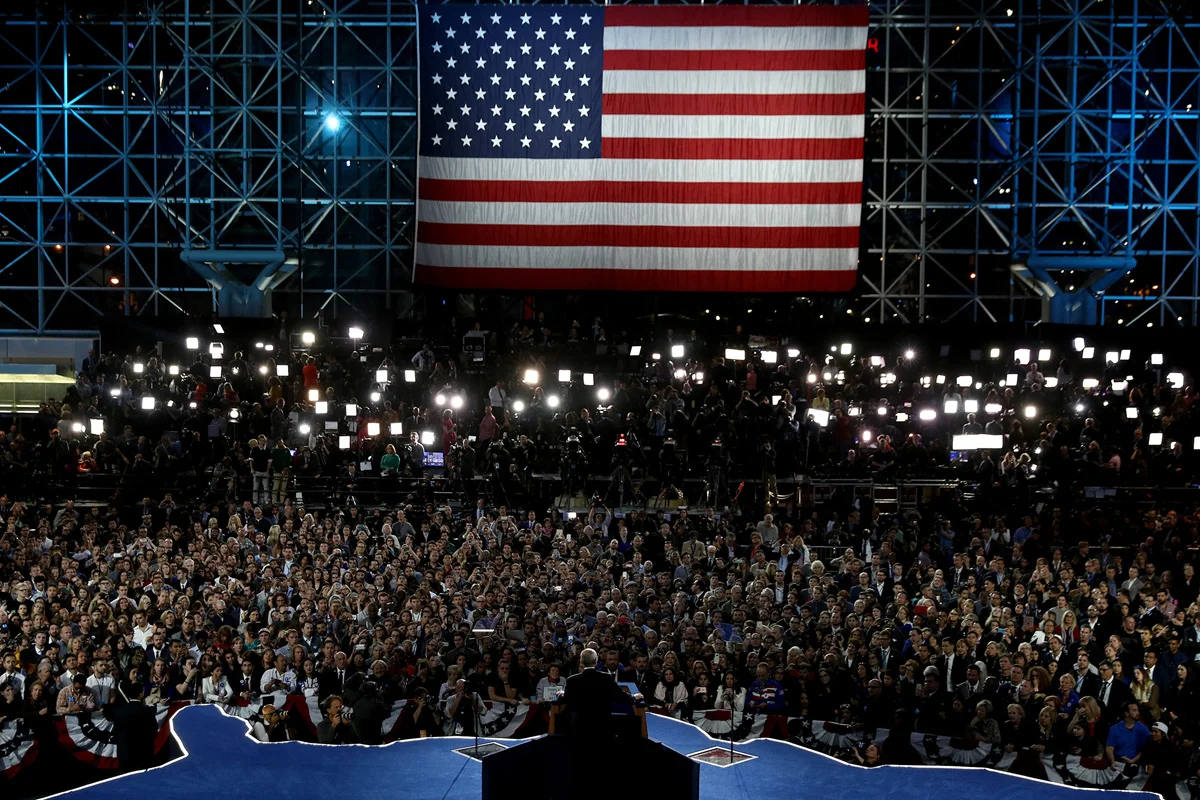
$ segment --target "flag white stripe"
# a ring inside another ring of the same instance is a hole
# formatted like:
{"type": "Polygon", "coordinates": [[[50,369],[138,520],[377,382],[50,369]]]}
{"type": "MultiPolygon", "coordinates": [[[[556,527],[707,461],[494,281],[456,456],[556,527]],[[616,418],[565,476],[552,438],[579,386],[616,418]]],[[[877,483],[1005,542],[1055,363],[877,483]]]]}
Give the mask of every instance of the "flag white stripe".
{"type": "Polygon", "coordinates": [[[752,227],[774,228],[787,227],[857,227],[860,220],[861,204],[798,204],[794,205],[649,203],[459,202],[424,200],[418,206],[418,219],[423,222],[461,224],[497,225],[618,226],[752,227]]]}
{"type": "Polygon", "coordinates": [[[850,70],[818,71],[810,70],[788,71],[715,71],[649,70],[643,71],[605,70],[603,81],[604,94],[740,94],[763,95],[800,94],[859,94],[865,92],[865,71],[850,70]]]}
{"type": "Polygon", "coordinates": [[[857,269],[858,248],[748,249],[626,247],[532,247],[473,245],[441,245],[418,243],[416,249],[416,263],[425,266],[544,269],[548,270],[581,269],[712,271],[728,270],[743,271],[833,271],[857,269]]]}
{"type": "Polygon", "coordinates": [[[642,115],[605,114],[602,119],[602,135],[606,137],[681,138],[746,138],[861,139],[864,135],[865,117],[861,115],[845,116],[804,115],[794,116],[642,115]]]}
{"type": "Polygon", "coordinates": [[[680,27],[606,26],[604,32],[604,50],[739,50],[762,51],[813,50],[860,50],[866,48],[867,32],[866,27],[752,27],[746,26],[680,27]]]}
{"type": "Polygon", "coordinates": [[[420,177],[432,179],[486,181],[620,181],[726,183],[860,183],[863,177],[862,159],[844,160],[696,160],[622,159],[523,159],[454,158],[422,156],[418,163],[420,177]]]}

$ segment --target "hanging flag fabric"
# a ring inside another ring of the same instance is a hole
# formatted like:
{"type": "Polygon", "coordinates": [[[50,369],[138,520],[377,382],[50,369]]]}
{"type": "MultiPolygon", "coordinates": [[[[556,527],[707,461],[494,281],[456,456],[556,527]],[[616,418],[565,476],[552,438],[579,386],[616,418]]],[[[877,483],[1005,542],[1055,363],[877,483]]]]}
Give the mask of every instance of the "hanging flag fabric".
{"type": "Polygon", "coordinates": [[[862,192],[865,69],[868,9],[861,6],[419,6],[418,187],[415,274],[418,283],[465,288],[619,289],[762,292],[846,291],[855,285],[862,192]]]}

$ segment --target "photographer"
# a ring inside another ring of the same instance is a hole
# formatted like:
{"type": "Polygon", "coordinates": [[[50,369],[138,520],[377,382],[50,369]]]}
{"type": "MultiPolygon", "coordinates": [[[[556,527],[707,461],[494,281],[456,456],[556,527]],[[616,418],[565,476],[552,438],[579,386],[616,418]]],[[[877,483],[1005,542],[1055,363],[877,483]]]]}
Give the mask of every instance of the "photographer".
{"type": "Polygon", "coordinates": [[[482,714],[486,712],[486,708],[478,694],[467,689],[466,680],[458,679],[455,683],[453,690],[448,689],[442,700],[446,717],[454,722],[450,733],[469,736],[476,734],[476,721],[482,714]]]}
{"type": "Polygon", "coordinates": [[[352,724],[357,741],[363,744],[374,745],[383,743],[382,726],[390,711],[390,707],[379,697],[377,684],[372,680],[365,680],[359,688],[359,693],[352,705],[352,724]]]}
{"type": "MultiPolygon", "coordinates": [[[[342,698],[338,695],[332,695],[325,700],[326,718],[317,725],[318,741],[323,744],[353,744],[359,742],[351,722],[343,713],[345,708],[342,698]]],[[[264,706],[264,720],[266,708],[264,706]]]]}
{"type": "Polygon", "coordinates": [[[398,739],[405,739],[423,738],[442,735],[440,716],[434,708],[428,704],[428,692],[423,688],[417,688],[410,697],[400,713],[398,721],[398,739]]]}
{"type": "MultiPolygon", "coordinates": [[[[278,711],[273,704],[265,704],[261,710],[262,720],[254,725],[253,734],[258,741],[269,742],[283,742],[295,740],[289,727],[288,722],[289,713],[285,711],[278,711]]],[[[318,733],[321,728],[318,724],[318,733]]]]}

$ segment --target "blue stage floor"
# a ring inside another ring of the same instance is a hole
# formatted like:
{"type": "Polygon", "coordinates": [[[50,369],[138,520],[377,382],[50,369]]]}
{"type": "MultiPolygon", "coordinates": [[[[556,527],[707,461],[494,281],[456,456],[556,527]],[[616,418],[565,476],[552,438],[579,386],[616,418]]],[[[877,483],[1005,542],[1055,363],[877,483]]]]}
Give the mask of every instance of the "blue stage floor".
{"type": "MultiPolygon", "coordinates": [[[[174,797],[264,791],[279,797],[328,799],[332,794],[360,798],[407,798],[435,800],[478,800],[481,790],[480,763],[452,751],[473,741],[460,738],[439,738],[399,742],[383,747],[314,745],[302,743],[262,744],[250,738],[246,722],[227,716],[211,705],[183,708],[172,720],[173,734],[187,755],[159,768],[109,779],[59,796],[80,800],[116,797],[174,797]]],[[[737,750],[757,757],[730,767],[701,765],[701,796],[707,800],[781,800],[886,796],[891,800],[948,799],[966,796],[987,796],[991,800],[1034,798],[1041,800],[1080,800],[1089,791],[978,768],[915,767],[859,768],[782,741],[759,739],[737,745],[737,750]]],[[[652,715],[649,719],[649,736],[686,755],[722,744],[693,726],[652,715]]],[[[599,768],[612,781],[617,794],[636,784],[636,776],[623,774],[619,763],[599,768]]],[[[1149,800],[1159,796],[1146,793],[1125,793],[1149,800]]],[[[520,746],[520,740],[507,740],[508,746],[520,746]]]]}

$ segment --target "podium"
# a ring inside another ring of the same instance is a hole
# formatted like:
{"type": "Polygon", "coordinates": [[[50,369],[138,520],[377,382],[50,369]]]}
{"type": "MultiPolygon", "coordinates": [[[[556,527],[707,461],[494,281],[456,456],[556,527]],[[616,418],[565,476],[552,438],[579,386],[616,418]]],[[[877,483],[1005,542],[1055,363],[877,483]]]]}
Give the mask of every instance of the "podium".
{"type": "Polygon", "coordinates": [[[482,800],[510,800],[515,797],[531,800],[611,800],[615,790],[612,781],[596,780],[597,765],[611,765],[637,777],[637,794],[657,800],[699,800],[700,764],[656,742],[642,737],[617,737],[601,740],[585,737],[551,735],[526,742],[482,758],[482,800]]]}

